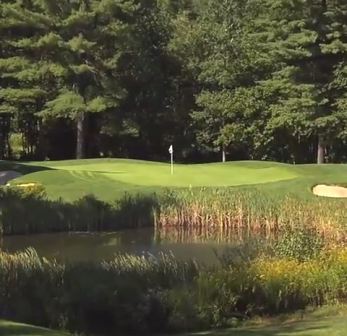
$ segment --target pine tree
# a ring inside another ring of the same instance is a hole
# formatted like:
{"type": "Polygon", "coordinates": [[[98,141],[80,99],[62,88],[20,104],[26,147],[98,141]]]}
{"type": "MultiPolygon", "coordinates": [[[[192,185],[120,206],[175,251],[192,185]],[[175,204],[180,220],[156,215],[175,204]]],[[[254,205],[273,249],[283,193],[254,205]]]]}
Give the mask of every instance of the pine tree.
{"type": "Polygon", "coordinates": [[[346,141],[347,113],[347,24],[347,5],[345,1],[339,0],[327,2],[327,8],[325,15],[327,22],[327,29],[326,40],[321,45],[322,52],[334,60],[333,71],[333,78],[330,84],[329,89],[332,111],[337,121],[335,128],[338,137],[345,141],[346,141]]]}
{"type": "Polygon", "coordinates": [[[249,85],[253,82],[250,73],[252,67],[251,50],[245,31],[245,26],[253,14],[249,1],[232,1],[219,0],[217,1],[205,1],[195,5],[195,11],[183,12],[175,21],[176,33],[171,43],[171,47],[182,60],[199,83],[199,91],[196,102],[198,107],[191,115],[196,129],[197,141],[205,150],[220,151],[222,155],[222,160],[225,162],[226,150],[241,148],[246,138],[245,120],[241,117],[242,111],[237,109],[243,104],[238,104],[241,92],[246,94],[245,90],[238,89],[249,85]]]}
{"type": "Polygon", "coordinates": [[[274,67],[270,77],[266,78],[262,83],[262,88],[270,106],[271,117],[267,127],[275,132],[279,130],[298,143],[304,138],[316,137],[317,141],[317,163],[323,163],[327,144],[333,140],[336,135],[336,126],[339,121],[337,116],[334,112],[334,100],[333,93],[330,89],[338,59],[332,50],[337,42],[333,38],[336,21],[331,11],[342,11],[340,4],[319,0],[304,1],[300,0],[292,1],[281,0],[275,1],[262,2],[263,10],[256,21],[254,37],[259,40],[262,50],[274,67]]]}
{"type": "MultiPolygon", "coordinates": [[[[24,55],[23,47],[17,44],[17,36],[22,35],[28,43],[30,35],[35,36],[42,28],[42,22],[46,22],[45,18],[41,16],[32,16],[26,12],[14,1],[7,1],[0,4],[0,33],[2,42],[0,48],[0,106],[1,120],[12,118],[20,129],[24,131],[24,139],[28,143],[28,147],[32,148],[33,144],[32,137],[30,133],[32,121],[35,121],[34,113],[46,95],[46,90],[40,86],[41,69],[39,64],[33,63],[24,55]]],[[[1,143],[6,146],[6,142],[1,143]]]]}
{"type": "Polygon", "coordinates": [[[5,76],[12,79],[2,83],[3,88],[0,93],[3,109],[14,111],[20,108],[19,104],[30,105],[31,110],[37,112],[41,118],[70,118],[76,121],[77,137],[76,158],[85,157],[85,144],[87,129],[88,114],[100,112],[115,107],[125,94],[117,78],[119,61],[126,52],[126,43],[131,27],[132,16],[138,7],[130,0],[96,0],[62,1],[42,0],[24,1],[19,0],[0,5],[3,15],[1,30],[6,32],[6,52],[2,57],[0,64],[8,72],[5,76]]]}

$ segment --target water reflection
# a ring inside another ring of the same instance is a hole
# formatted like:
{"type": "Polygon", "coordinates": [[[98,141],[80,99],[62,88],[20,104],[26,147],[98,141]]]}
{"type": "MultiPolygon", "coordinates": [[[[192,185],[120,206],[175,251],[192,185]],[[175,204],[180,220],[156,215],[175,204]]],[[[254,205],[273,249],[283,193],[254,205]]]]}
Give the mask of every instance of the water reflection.
{"type": "Polygon", "coordinates": [[[187,260],[193,258],[205,264],[214,264],[219,262],[219,257],[229,250],[243,250],[239,248],[250,244],[254,247],[254,238],[244,233],[228,231],[222,231],[214,229],[207,232],[198,229],[193,231],[181,230],[176,229],[155,231],[154,229],[141,229],[139,230],[128,230],[112,233],[62,233],[4,237],[2,241],[2,249],[9,252],[15,252],[31,247],[36,249],[39,255],[65,262],[111,260],[116,253],[130,253],[138,255],[146,253],[150,253],[155,255],[161,252],[167,253],[171,252],[178,258],[182,260],[187,260]]]}
{"type": "Polygon", "coordinates": [[[264,234],[263,232],[258,234],[253,231],[242,229],[236,229],[229,227],[210,227],[207,229],[201,226],[202,227],[189,227],[184,229],[175,227],[162,227],[159,229],[155,230],[155,239],[160,242],[171,242],[187,244],[188,243],[207,243],[230,244],[248,242],[251,240],[266,240],[268,241],[276,239],[275,234],[264,234]]]}

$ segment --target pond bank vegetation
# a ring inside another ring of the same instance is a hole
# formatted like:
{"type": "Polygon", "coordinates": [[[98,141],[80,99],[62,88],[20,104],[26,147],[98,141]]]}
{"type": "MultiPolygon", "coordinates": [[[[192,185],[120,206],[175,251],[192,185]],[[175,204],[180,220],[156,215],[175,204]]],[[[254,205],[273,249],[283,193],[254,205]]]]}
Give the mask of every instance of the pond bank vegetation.
{"type": "Polygon", "coordinates": [[[14,254],[0,253],[0,317],[43,326],[69,330],[75,332],[106,334],[122,333],[145,333],[189,331],[234,326],[254,316],[271,316],[304,308],[308,306],[318,306],[328,303],[334,303],[346,300],[347,258],[347,248],[324,243],[321,239],[306,232],[297,232],[283,238],[280,242],[265,250],[258,249],[238,258],[231,252],[223,256],[221,266],[217,267],[209,267],[199,264],[194,261],[184,262],[176,260],[174,256],[162,254],[158,257],[150,256],[115,255],[111,262],[63,264],[42,258],[32,249],[14,254]]]}
{"type": "Polygon", "coordinates": [[[255,236],[265,239],[254,243],[234,245],[223,254],[218,256],[221,264],[212,266],[200,264],[193,260],[187,262],[179,261],[172,255],[151,256],[117,255],[110,261],[65,264],[40,257],[33,249],[13,254],[0,252],[0,316],[5,319],[88,334],[184,332],[234,326],[254,316],[269,316],[313,306],[346,301],[347,249],[345,245],[346,203],[338,201],[314,199],[298,201],[295,197],[269,198],[260,197],[257,192],[249,191],[241,194],[230,189],[192,190],[179,190],[144,196],[127,196],[110,205],[89,196],[70,204],[57,201],[48,201],[43,190],[21,190],[6,188],[0,190],[1,226],[3,235],[69,231],[106,231],[155,225],[158,239],[183,240],[187,231],[195,241],[205,241],[219,236],[220,241],[255,236]]]}
{"type": "Polygon", "coordinates": [[[112,203],[107,203],[88,195],[72,203],[66,203],[61,200],[47,200],[44,190],[7,188],[2,188],[0,192],[0,230],[5,235],[39,233],[85,231],[91,232],[104,231],[114,231],[130,228],[155,227],[157,231],[166,232],[174,231],[178,229],[182,232],[197,232],[208,237],[209,232],[215,232],[215,236],[219,234],[221,239],[227,237],[259,234],[267,237],[276,236],[284,232],[300,229],[313,230],[326,239],[341,242],[345,241],[346,232],[347,203],[342,200],[338,200],[314,198],[306,200],[298,199],[293,195],[278,197],[274,196],[264,197],[260,192],[251,190],[241,192],[231,188],[209,189],[196,189],[190,190],[180,189],[153,194],[143,195],[126,195],[122,198],[112,203]]]}

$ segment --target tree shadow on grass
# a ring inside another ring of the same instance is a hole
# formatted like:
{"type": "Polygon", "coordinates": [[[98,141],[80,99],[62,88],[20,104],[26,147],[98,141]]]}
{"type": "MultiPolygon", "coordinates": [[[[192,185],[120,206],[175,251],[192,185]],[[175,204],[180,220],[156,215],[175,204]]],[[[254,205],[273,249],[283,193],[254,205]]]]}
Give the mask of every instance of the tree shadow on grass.
{"type": "Polygon", "coordinates": [[[13,170],[18,172],[24,175],[40,171],[49,170],[55,170],[52,168],[43,166],[35,165],[30,165],[23,162],[11,161],[6,161],[0,160],[0,171],[4,171],[13,170]]]}

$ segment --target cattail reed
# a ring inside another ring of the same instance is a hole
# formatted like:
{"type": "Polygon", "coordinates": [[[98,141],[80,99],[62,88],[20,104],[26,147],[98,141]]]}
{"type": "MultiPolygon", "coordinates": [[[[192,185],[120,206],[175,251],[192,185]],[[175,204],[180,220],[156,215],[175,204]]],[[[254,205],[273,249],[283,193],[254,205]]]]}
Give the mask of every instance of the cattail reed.
{"type": "Polygon", "coordinates": [[[221,232],[227,229],[232,229],[236,232],[248,232],[259,233],[270,236],[275,233],[302,228],[313,230],[328,238],[343,239],[345,235],[345,227],[347,223],[347,203],[336,200],[314,198],[309,200],[298,199],[292,196],[277,199],[273,197],[266,197],[258,192],[234,192],[230,190],[211,190],[204,192],[200,191],[178,192],[174,194],[169,194],[163,203],[161,203],[159,212],[156,216],[155,225],[158,230],[177,227],[189,230],[202,228],[206,229],[219,228],[221,232]]]}

